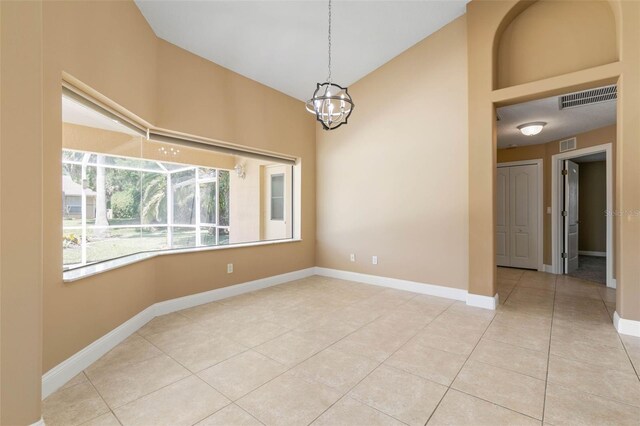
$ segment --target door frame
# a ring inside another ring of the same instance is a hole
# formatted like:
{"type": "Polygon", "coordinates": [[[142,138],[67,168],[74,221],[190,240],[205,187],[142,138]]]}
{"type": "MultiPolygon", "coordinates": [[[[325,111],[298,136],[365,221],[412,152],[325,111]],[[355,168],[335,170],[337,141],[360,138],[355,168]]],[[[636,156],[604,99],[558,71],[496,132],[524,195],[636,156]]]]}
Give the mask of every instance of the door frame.
{"type": "MultiPolygon", "coordinates": [[[[514,166],[531,165],[535,165],[537,168],[538,180],[537,184],[538,194],[537,205],[538,203],[537,213],[538,232],[537,239],[538,240],[537,247],[537,256],[538,260],[537,263],[538,271],[544,271],[543,247],[544,247],[543,216],[544,207],[543,196],[543,166],[544,162],[543,159],[533,159],[531,160],[526,160],[497,163],[497,168],[514,166]]],[[[495,253],[494,255],[494,264],[495,262],[495,253]]]]}
{"type": "Polygon", "coordinates": [[[560,231],[560,224],[562,219],[561,210],[564,181],[560,179],[563,161],[577,158],[586,155],[604,152],[606,157],[606,209],[609,214],[606,215],[606,285],[610,288],[616,288],[616,281],[613,277],[614,254],[613,248],[613,172],[612,143],[607,143],[556,154],[552,156],[552,180],[551,184],[552,194],[552,216],[552,263],[551,268],[553,273],[558,274],[563,274],[562,260],[561,256],[564,237],[564,233],[560,231]]]}

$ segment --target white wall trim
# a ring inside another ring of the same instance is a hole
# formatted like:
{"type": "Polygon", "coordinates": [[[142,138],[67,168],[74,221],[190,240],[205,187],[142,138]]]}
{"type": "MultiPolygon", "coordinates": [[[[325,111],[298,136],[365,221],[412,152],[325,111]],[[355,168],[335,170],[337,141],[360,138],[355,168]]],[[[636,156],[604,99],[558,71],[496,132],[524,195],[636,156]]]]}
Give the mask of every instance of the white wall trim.
{"type": "Polygon", "coordinates": [[[606,252],[594,251],[590,251],[580,250],[578,251],[579,255],[587,256],[602,257],[606,257],[606,252]]]}
{"type": "Polygon", "coordinates": [[[154,306],[155,312],[155,316],[163,315],[203,304],[266,288],[277,285],[311,276],[315,274],[315,267],[305,269],[274,276],[264,278],[248,282],[220,288],[209,291],[156,303],[154,306]]]}
{"type": "Polygon", "coordinates": [[[537,171],[538,181],[537,185],[538,199],[537,201],[538,205],[538,226],[537,263],[538,271],[545,271],[544,258],[543,260],[544,236],[544,220],[545,210],[543,194],[544,192],[543,176],[544,168],[544,159],[532,159],[530,160],[526,160],[496,163],[498,168],[503,167],[530,165],[537,165],[537,171]]]}
{"type": "Polygon", "coordinates": [[[315,267],[305,269],[243,283],[157,303],[147,308],[56,366],[44,374],[42,378],[42,398],[44,399],[67,382],[139,329],[155,317],[191,307],[253,291],[311,276],[315,274],[315,267]]]}
{"type": "Polygon", "coordinates": [[[495,310],[499,304],[499,295],[496,293],[493,297],[469,293],[467,294],[466,303],[467,305],[486,309],[495,310]]]}
{"type": "Polygon", "coordinates": [[[552,265],[544,264],[544,268],[543,271],[549,273],[554,273],[554,270],[552,265]]]}
{"type": "Polygon", "coordinates": [[[323,276],[340,279],[354,281],[362,283],[402,290],[462,301],[467,301],[467,291],[460,289],[425,283],[385,277],[354,272],[327,268],[320,267],[316,267],[316,274],[323,276]]]}
{"type": "Polygon", "coordinates": [[[31,425],[32,426],[45,426],[45,423],[43,419],[44,418],[40,418],[40,419],[31,425]]]}
{"type": "Polygon", "coordinates": [[[640,337],[640,321],[631,320],[622,318],[618,315],[617,311],[615,311],[613,317],[613,322],[615,327],[619,334],[623,334],[638,337],[640,337]]]}
{"type": "Polygon", "coordinates": [[[606,156],[606,208],[609,213],[606,218],[606,230],[607,234],[606,239],[606,279],[607,287],[611,288],[615,288],[615,284],[613,276],[614,255],[613,248],[613,173],[612,143],[607,143],[599,145],[565,152],[553,155],[551,164],[552,176],[551,186],[552,194],[551,200],[552,202],[552,245],[552,261],[553,273],[559,274],[563,274],[561,253],[562,241],[564,237],[561,232],[560,220],[562,220],[560,207],[562,203],[561,198],[562,193],[561,189],[562,181],[559,177],[561,168],[560,161],[574,158],[594,153],[605,152],[606,156]]]}

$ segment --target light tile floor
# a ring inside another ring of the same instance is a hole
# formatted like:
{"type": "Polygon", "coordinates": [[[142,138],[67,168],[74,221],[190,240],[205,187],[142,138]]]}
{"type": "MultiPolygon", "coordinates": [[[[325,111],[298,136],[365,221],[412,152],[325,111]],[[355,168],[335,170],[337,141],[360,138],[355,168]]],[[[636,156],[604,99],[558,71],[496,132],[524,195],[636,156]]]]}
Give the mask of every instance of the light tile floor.
{"type": "Polygon", "coordinates": [[[498,273],[499,308],[496,312],[466,306],[462,302],[316,276],[174,313],[153,320],[44,401],[44,418],[47,425],[309,425],[406,425],[586,424],[640,425],[640,339],[617,335],[610,320],[615,307],[615,291],[579,279],[530,271],[499,268],[498,273]]]}

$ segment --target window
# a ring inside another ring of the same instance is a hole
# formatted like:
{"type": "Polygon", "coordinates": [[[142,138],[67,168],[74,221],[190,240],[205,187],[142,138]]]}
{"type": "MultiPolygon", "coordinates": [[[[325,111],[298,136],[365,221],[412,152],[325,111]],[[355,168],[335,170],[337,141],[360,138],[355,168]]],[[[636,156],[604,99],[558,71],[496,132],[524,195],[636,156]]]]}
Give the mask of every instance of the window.
{"type": "Polygon", "coordinates": [[[275,174],[271,176],[271,220],[277,220],[281,221],[284,220],[284,174],[275,174]]]}
{"type": "Polygon", "coordinates": [[[65,270],[136,253],[235,244],[293,237],[291,225],[270,228],[269,219],[283,221],[286,215],[285,210],[291,207],[290,195],[285,190],[285,181],[291,182],[293,166],[274,163],[264,159],[223,153],[149,140],[97,111],[63,96],[62,204],[63,232],[63,262],[65,270]],[[262,206],[264,180],[269,178],[270,216],[266,218],[262,206]],[[275,167],[282,168],[283,172],[276,175],[268,173],[275,167]]]}
{"type": "Polygon", "coordinates": [[[63,153],[63,195],[64,264],[68,266],[81,265],[143,251],[202,246],[228,244],[228,193],[229,171],[156,161],[140,161],[136,159],[65,149],[63,153]],[[218,222],[219,210],[226,216],[223,224],[218,222]],[[219,189],[220,185],[225,188],[221,195],[219,189]]]}

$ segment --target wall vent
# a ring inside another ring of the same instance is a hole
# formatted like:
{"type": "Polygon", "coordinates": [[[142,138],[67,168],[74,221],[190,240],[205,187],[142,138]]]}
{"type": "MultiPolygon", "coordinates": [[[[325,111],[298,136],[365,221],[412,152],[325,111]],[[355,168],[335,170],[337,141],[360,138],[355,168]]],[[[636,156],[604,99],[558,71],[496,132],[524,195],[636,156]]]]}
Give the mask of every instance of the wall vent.
{"type": "Polygon", "coordinates": [[[612,101],[617,99],[617,86],[615,85],[607,86],[564,95],[559,97],[559,108],[560,110],[572,108],[605,102],[612,101]]]}
{"type": "Polygon", "coordinates": [[[563,140],[559,142],[560,148],[559,147],[560,152],[570,151],[571,150],[575,150],[576,148],[577,143],[576,142],[576,137],[564,140],[563,140]]]}

